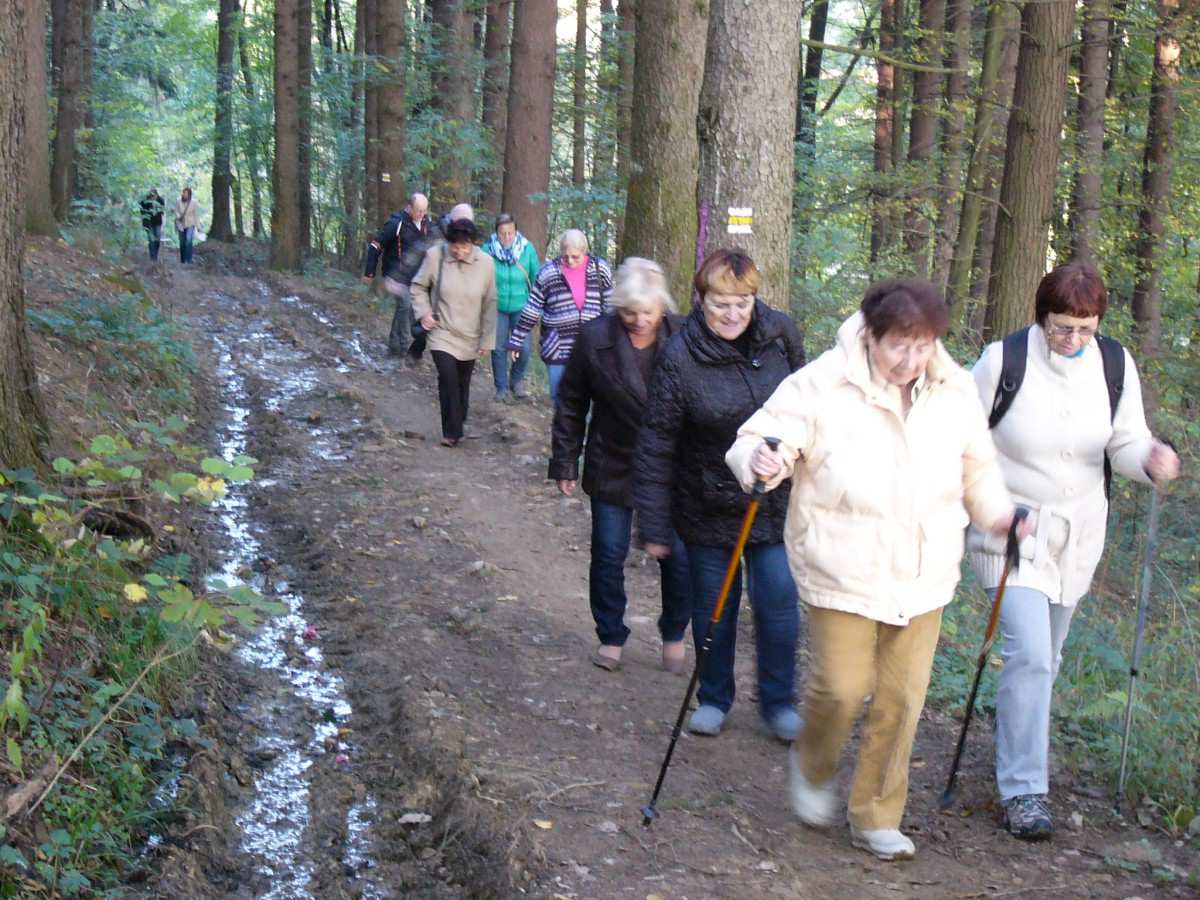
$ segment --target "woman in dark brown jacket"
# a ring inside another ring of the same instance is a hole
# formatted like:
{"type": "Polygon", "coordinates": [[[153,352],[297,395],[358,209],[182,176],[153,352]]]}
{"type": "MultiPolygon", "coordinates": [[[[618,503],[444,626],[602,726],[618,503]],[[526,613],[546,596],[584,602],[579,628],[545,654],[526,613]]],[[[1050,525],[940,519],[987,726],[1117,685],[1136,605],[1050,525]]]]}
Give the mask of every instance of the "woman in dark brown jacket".
{"type": "MultiPolygon", "coordinates": [[[[577,489],[579,455],[587,437],[582,488],[591,497],[592,525],[590,579],[590,604],[600,644],[590,661],[607,671],[617,669],[629,631],[622,621],[627,603],[624,582],[624,565],[631,541],[633,457],[649,384],[657,358],[669,337],[679,330],[683,319],[672,312],[674,308],[661,267],[647,259],[628,258],[617,272],[612,300],[615,311],[583,325],[559,387],[552,436],[552,456],[548,475],[568,497],[577,489]]],[[[685,670],[684,636],[690,616],[690,586],[685,550],[676,538],[672,554],[661,561],[662,612],[657,624],[663,641],[662,662],[666,670],[679,674],[685,670]]]]}

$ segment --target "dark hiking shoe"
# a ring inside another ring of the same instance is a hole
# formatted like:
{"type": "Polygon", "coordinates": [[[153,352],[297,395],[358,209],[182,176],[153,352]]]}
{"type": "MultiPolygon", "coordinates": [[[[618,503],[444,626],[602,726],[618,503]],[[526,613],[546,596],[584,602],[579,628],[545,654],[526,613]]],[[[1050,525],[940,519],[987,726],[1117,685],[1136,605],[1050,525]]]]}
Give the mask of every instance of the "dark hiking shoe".
{"type": "Polygon", "coordinates": [[[1038,841],[1050,838],[1053,830],[1051,815],[1044,795],[1030,795],[1017,796],[1005,802],[1005,825],[1010,834],[1022,840],[1038,841]]]}

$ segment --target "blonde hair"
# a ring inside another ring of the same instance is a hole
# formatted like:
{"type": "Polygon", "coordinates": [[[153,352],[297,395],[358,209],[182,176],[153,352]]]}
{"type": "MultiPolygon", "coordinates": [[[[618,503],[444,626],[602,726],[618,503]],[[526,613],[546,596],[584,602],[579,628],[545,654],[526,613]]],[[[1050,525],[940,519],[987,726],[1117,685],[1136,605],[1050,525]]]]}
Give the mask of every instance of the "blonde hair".
{"type": "Polygon", "coordinates": [[[638,257],[627,257],[615,273],[611,305],[617,309],[627,309],[651,306],[657,307],[666,312],[676,312],[676,306],[670,293],[666,277],[661,267],[654,261],[638,257]]]}
{"type": "Polygon", "coordinates": [[[589,252],[589,243],[585,233],[578,229],[568,229],[561,235],[559,243],[560,254],[565,254],[568,249],[575,249],[583,251],[585,253],[589,252]]]}

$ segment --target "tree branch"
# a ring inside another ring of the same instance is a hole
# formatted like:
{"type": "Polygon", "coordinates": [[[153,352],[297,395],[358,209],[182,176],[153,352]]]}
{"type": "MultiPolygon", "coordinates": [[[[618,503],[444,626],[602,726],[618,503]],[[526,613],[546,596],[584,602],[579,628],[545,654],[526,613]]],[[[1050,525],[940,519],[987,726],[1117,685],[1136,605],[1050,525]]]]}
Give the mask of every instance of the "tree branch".
{"type": "Polygon", "coordinates": [[[922,65],[885,54],[875,50],[817,41],[802,37],[800,41],[804,46],[879,60],[905,70],[938,74],[948,74],[965,71],[961,69],[922,65]]]}

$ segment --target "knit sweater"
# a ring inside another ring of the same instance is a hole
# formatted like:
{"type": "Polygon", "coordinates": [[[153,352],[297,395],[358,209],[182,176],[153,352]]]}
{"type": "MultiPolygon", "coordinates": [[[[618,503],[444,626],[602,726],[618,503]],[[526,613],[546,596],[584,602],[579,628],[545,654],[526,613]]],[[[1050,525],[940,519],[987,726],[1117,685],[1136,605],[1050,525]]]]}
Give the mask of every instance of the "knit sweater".
{"type": "MultiPolygon", "coordinates": [[[[1139,375],[1132,359],[1126,351],[1124,390],[1112,418],[1100,350],[1094,341],[1089,343],[1079,358],[1067,358],[1050,350],[1044,331],[1036,324],[1030,327],[1025,377],[1007,413],[992,432],[1005,480],[1015,501],[1032,509],[1033,532],[1021,544],[1021,566],[1009,576],[1008,584],[1029,587],[1047,595],[1051,602],[1072,606],[1087,592],[1103,551],[1107,514],[1103,469],[1106,450],[1115,472],[1135,481],[1150,482],[1144,466],[1153,441],[1145,420],[1139,375]]],[[[970,563],[986,589],[997,587],[1003,566],[1003,547],[995,539],[973,531],[968,540],[970,563]]],[[[1002,366],[1002,343],[989,344],[973,370],[983,409],[991,409],[1002,366]]]]}
{"type": "Polygon", "coordinates": [[[591,254],[587,265],[586,300],[582,309],[577,308],[570,289],[562,272],[562,262],[560,258],[548,260],[537,274],[529,298],[516,325],[509,335],[508,350],[521,350],[526,338],[540,322],[541,326],[540,355],[544,363],[565,365],[571,355],[575,339],[582,324],[608,312],[613,288],[612,272],[606,260],[591,254]]]}

